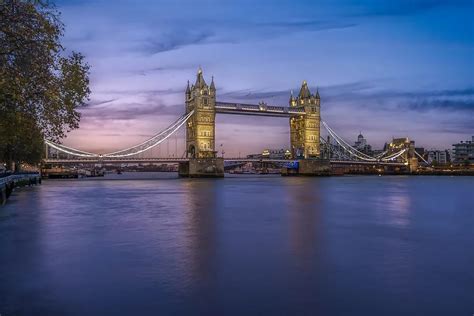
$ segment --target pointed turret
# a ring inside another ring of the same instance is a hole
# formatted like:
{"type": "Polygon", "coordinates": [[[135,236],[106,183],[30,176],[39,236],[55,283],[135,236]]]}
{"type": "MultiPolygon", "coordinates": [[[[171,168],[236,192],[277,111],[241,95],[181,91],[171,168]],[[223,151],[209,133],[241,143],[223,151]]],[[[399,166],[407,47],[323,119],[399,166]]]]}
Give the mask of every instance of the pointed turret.
{"type": "Polygon", "coordinates": [[[196,81],[194,85],[196,87],[200,89],[201,89],[207,86],[207,85],[203,77],[202,70],[200,66],[197,73],[196,81]]]}
{"type": "Polygon", "coordinates": [[[311,97],[311,94],[306,81],[303,81],[302,86],[299,93],[299,99],[306,99],[311,97]]]}
{"type": "Polygon", "coordinates": [[[210,90],[215,91],[216,90],[214,82],[214,77],[212,76],[210,87],[210,90]]]}
{"type": "Polygon", "coordinates": [[[319,90],[320,89],[317,89],[316,96],[315,95],[316,99],[320,99],[319,90]]]}
{"type": "Polygon", "coordinates": [[[296,101],[296,100],[293,94],[293,90],[291,90],[290,98],[289,100],[289,104],[290,106],[294,106],[296,101]]]}
{"type": "Polygon", "coordinates": [[[189,79],[187,82],[186,93],[186,95],[188,95],[192,92],[191,91],[189,83],[189,79]]]}

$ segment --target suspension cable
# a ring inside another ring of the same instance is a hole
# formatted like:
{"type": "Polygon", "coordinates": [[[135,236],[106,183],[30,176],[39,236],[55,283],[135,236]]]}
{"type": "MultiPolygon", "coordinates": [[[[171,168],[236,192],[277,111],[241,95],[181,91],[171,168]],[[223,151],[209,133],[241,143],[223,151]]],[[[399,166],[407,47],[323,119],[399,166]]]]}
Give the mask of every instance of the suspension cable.
{"type": "Polygon", "coordinates": [[[87,157],[89,158],[96,157],[99,155],[93,154],[84,154],[76,152],[71,151],[67,149],[63,148],[57,144],[51,142],[46,140],[45,142],[47,145],[52,147],[56,149],[57,150],[70,155],[81,157],[87,157]]]}
{"type": "Polygon", "coordinates": [[[115,158],[126,157],[134,155],[139,154],[152,148],[160,144],[179,129],[193,114],[195,110],[193,110],[188,113],[183,115],[174,122],[168,127],[159,133],[155,135],[149,139],[137,145],[128,148],[113,152],[104,154],[100,154],[92,153],[80,150],[66,146],[61,144],[57,144],[48,140],[45,140],[45,143],[59,151],[73,156],[93,158],[96,157],[113,157],[115,158]]]}
{"type": "Polygon", "coordinates": [[[47,145],[57,149],[57,147],[61,148],[57,150],[72,152],[71,154],[84,154],[82,155],[87,156],[94,157],[99,155],[97,154],[80,150],[66,146],[62,144],[57,144],[52,142],[48,140],[44,140],[47,145]]]}
{"type": "Polygon", "coordinates": [[[426,163],[427,164],[429,164],[428,161],[427,161],[417,152],[415,151],[417,150],[414,151],[417,156],[422,159],[422,161],[426,163]]]}
{"type": "MultiPolygon", "coordinates": [[[[393,160],[397,158],[407,151],[408,149],[405,148],[398,152],[394,154],[389,157],[385,158],[383,158],[380,160],[386,161],[393,160]]],[[[402,158],[405,160],[403,157],[402,158]]]]}
{"type": "Polygon", "coordinates": [[[158,138],[164,134],[165,134],[177,126],[177,125],[181,124],[183,120],[186,121],[192,114],[194,110],[186,114],[185,114],[179,118],[168,127],[166,129],[155,135],[149,139],[139,144],[132,146],[128,148],[119,150],[117,151],[104,154],[103,156],[109,156],[122,153],[139,147],[144,145],[158,138]]]}
{"type": "Polygon", "coordinates": [[[323,125],[329,133],[336,141],[336,142],[348,152],[352,155],[362,160],[369,161],[376,161],[376,159],[365,154],[361,152],[354,148],[346,142],[339,136],[323,121],[322,120],[323,125]]]}
{"type": "MultiPolygon", "coordinates": [[[[359,151],[346,142],[346,141],[334,132],[334,130],[328,126],[328,124],[323,121],[323,125],[332,136],[338,141],[338,140],[344,144],[346,146],[343,146],[346,150],[351,151],[352,151],[363,157],[365,157],[365,159],[372,160],[374,160],[374,158],[366,154],[359,151]],[[348,148],[345,147],[347,146],[348,148]]],[[[359,159],[364,159],[362,158],[361,158],[359,159]]]]}
{"type": "Polygon", "coordinates": [[[194,111],[192,111],[187,114],[183,116],[163,132],[162,131],[159,135],[165,135],[157,140],[156,140],[158,135],[151,138],[148,140],[138,145],[112,153],[108,153],[103,155],[105,157],[111,157],[118,158],[132,156],[141,153],[150,149],[160,144],[161,143],[173,134],[193,115],[194,111]],[[144,145],[148,145],[143,148],[139,148],[144,145]],[[150,143],[149,145],[146,143],[150,143]]]}
{"type": "Polygon", "coordinates": [[[384,151],[381,153],[375,156],[374,158],[379,159],[383,157],[388,151],[387,149],[386,151],[384,151]]]}

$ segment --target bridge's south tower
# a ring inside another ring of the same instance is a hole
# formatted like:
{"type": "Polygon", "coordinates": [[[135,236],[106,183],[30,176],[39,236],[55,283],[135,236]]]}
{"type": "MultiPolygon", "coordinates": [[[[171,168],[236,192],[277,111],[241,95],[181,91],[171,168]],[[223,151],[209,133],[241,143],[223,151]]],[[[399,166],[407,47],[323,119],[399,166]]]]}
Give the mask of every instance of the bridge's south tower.
{"type": "Polygon", "coordinates": [[[213,79],[209,87],[204,80],[201,68],[199,68],[195,83],[190,88],[189,82],[185,93],[186,113],[194,110],[194,114],[190,118],[187,123],[186,136],[186,151],[189,158],[216,158],[215,143],[215,113],[216,91],[213,79]]]}
{"type": "Polygon", "coordinates": [[[311,94],[306,81],[304,81],[300,90],[299,95],[295,98],[292,93],[289,103],[291,107],[304,109],[305,115],[290,117],[290,138],[291,150],[293,158],[302,158],[306,159],[311,158],[319,158],[320,154],[320,97],[318,92],[314,95],[311,94]]]}

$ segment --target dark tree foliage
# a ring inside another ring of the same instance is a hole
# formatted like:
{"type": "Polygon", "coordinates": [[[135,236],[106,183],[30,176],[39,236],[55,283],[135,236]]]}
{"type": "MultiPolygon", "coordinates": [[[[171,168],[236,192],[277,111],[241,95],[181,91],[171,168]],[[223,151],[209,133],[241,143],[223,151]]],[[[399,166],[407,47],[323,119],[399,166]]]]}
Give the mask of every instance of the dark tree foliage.
{"type": "Polygon", "coordinates": [[[48,2],[35,1],[3,0],[0,4],[0,161],[36,163],[40,161],[44,137],[57,142],[71,130],[79,127],[80,113],[76,110],[87,101],[90,93],[89,86],[89,67],[80,53],[72,52],[68,57],[60,41],[65,28],[59,18],[60,14],[53,5],[48,2]]]}

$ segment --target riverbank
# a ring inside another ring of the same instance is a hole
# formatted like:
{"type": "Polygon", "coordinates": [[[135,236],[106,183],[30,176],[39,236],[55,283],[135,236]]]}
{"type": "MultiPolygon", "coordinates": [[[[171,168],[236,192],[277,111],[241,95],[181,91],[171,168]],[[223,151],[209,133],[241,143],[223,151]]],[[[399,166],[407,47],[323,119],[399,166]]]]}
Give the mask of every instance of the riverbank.
{"type": "Polygon", "coordinates": [[[0,205],[4,205],[11,194],[15,188],[20,187],[41,184],[41,178],[39,173],[20,173],[18,174],[0,175],[0,205]]]}
{"type": "Polygon", "coordinates": [[[360,172],[356,171],[344,173],[344,175],[399,175],[422,176],[474,176],[474,170],[420,170],[412,172],[402,172],[388,171],[379,172],[375,170],[374,171],[364,172],[360,172]]]}

